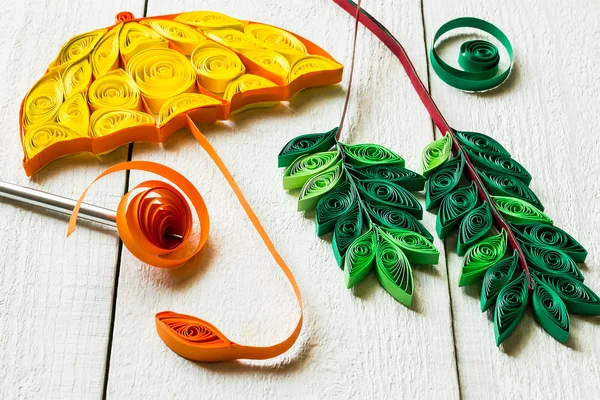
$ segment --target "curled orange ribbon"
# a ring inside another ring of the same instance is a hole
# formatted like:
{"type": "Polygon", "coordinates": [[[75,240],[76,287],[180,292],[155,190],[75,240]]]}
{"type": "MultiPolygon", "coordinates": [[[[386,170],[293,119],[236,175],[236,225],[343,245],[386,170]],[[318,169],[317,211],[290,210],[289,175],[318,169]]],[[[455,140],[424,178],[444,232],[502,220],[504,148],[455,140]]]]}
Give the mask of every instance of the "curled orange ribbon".
{"type": "MultiPolygon", "coordinates": [[[[168,183],[153,180],[141,183],[123,197],[117,210],[117,227],[124,244],[140,260],[156,267],[169,268],[183,264],[199,252],[207,240],[210,222],[206,206],[199,192],[185,177],[164,165],[143,161],[131,161],[111,167],[98,176],[92,183],[109,174],[125,170],[140,170],[154,173],[172,182],[187,196],[197,215],[200,225],[200,236],[196,248],[187,256],[175,259],[164,257],[180,249],[189,241],[193,228],[191,209],[182,194],[168,183]],[[173,235],[182,236],[178,241],[173,235]]],[[[291,271],[277,250],[228,169],[216,151],[196,126],[190,117],[186,116],[187,126],[192,134],[216,165],[233,191],[245,212],[273,258],[289,280],[300,308],[300,316],[292,333],[284,340],[271,346],[254,346],[238,344],[230,340],[211,323],[195,317],[168,311],[157,313],[155,319],[157,332],[165,344],[176,353],[188,359],[205,362],[216,362],[240,359],[266,359],[278,356],[289,350],[298,339],[303,323],[303,305],[298,285],[291,271]]],[[[80,197],[69,222],[67,237],[74,231],[79,208],[91,184],[80,197]]]]}

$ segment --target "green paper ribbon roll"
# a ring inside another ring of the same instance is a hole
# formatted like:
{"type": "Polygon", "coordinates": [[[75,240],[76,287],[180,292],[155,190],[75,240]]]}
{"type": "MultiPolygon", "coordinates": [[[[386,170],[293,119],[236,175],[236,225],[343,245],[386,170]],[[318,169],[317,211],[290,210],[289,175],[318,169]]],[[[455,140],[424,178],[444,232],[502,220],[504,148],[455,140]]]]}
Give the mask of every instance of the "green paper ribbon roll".
{"type": "Polygon", "coordinates": [[[469,248],[482,239],[489,233],[492,227],[493,221],[492,215],[490,209],[485,202],[478,207],[469,212],[463,219],[460,224],[458,232],[457,247],[457,254],[460,256],[464,256],[469,248]]]}
{"type": "Polygon", "coordinates": [[[526,273],[522,272],[519,277],[503,288],[498,295],[495,308],[494,317],[494,330],[496,342],[498,346],[512,333],[521,320],[524,313],[528,298],[528,287],[526,273]]]}
{"type": "Polygon", "coordinates": [[[462,176],[465,162],[461,152],[461,154],[451,160],[446,162],[442,167],[436,170],[430,175],[426,185],[426,208],[428,211],[438,207],[446,195],[456,188],[458,185],[462,176]]]}
{"type": "Polygon", "coordinates": [[[357,167],[350,165],[346,165],[347,171],[357,178],[364,179],[374,179],[385,180],[396,184],[410,191],[419,191],[424,190],[426,178],[418,173],[396,165],[380,165],[357,167]]]}
{"type": "Polygon", "coordinates": [[[528,223],[532,222],[536,223],[553,224],[553,221],[548,216],[529,203],[523,200],[511,197],[503,196],[491,196],[492,199],[496,207],[502,214],[507,221],[515,223],[528,223]]]}
{"type": "Polygon", "coordinates": [[[477,132],[455,131],[455,135],[462,146],[474,152],[493,153],[510,157],[510,153],[498,142],[489,136],[477,132]]]}
{"type": "Polygon", "coordinates": [[[380,234],[387,236],[387,238],[392,240],[403,252],[410,263],[417,264],[437,264],[439,261],[439,252],[431,242],[421,235],[411,231],[399,229],[379,229],[380,234]]]}
{"type": "Polygon", "coordinates": [[[550,287],[535,277],[534,276],[535,288],[532,295],[532,305],[534,318],[548,333],[561,343],[565,343],[569,337],[570,331],[570,319],[567,308],[557,293],[550,287]]]}
{"type": "Polygon", "coordinates": [[[296,137],[291,140],[283,147],[278,156],[278,167],[287,167],[295,161],[299,156],[312,153],[327,151],[334,145],[336,141],[335,137],[337,133],[338,129],[337,127],[327,132],[323,133],[307,134],[296,137]]]}
{"type": "Polygon", "coordinates": [[[565,275],[580,281],[584,281],[584,277],[581,271],[574,261],[565,253],[556,249],[522,242],[521,247],[528,262],[531,268],[545,274],[565,275]]]}
{"type": "Polygon", "coordinates": [[[371,270],[374,262],[377,247],[376,236],[372,229],[368,231],[355,240],[348,248],[344,261],[344,274],[347,288],[351,288],[365,278],[371,270]]]}
{"type": "Polygon", "coordinates": [[[342,178],[342,162],[338,160],[338,163],[321,173],[315,175],[306,181],[300,192],[298,202],[298,211],[313,210],[321,197],[322,197],[339,183],[342,178]]]}
{"type": "Polygon", "coordinates": [[[575,279],[565,276],[542,274],[535,274],[538,278],[556,292],[561,298],[570,313],[595,316],[600,315],[600,298],[594,292],[581,282],[575,279]]]}
{"type": "Polygon", "coordinates": [[[392,165],[397,165],[401,167],[405,167],[405,162],[403,158],[392,151],[383,146],[375,144],[358,144],[352,145],[342,144],[342,147],[347,157],[346,161],[351,165],[360,166],[368,166],[381,164],[392,165]]]}
{"type": "Polygon", "coordinates": [[[483,280],[480,299],[481,311],[483,312],[490,308],[494,304],[499,293],[503,287],[505,287],[512,278],[517,268],[519,261],[519,256],[517,251],[515,250],[512,256],[501,260],[486,271],[483,280]]]}
{"type": "Polygon", "coordinates": [[[318,236],[323,235],[333,230],[338,219],[340,217],[348,212],[356,206],[356,197],[354,192],[346,181],[336,187],[321,198],[317,204],[315,214],[316,231],[318,236]]]}
{"type": "Polygon", "coordinates": [[[464,257],[462,268],[458,284],[461,287],[469,285],[480,280],[488,269],[500,261],[505,255],[507,247],[507,234],[504,229],[500,234],[485,239],[471,247],[464,257]]]}
{"type": "Polygon", "coordinates": [[[562,251],[568,255],[576,262],[585,262],[588,253],[586,249],[574,239],[571,235],[559,228],[553,225],[542,224],[538,223],[518,224],[513,223],[511,225],[516,236],[521,242],[529,242],[535,244],[551,247],[562,251]]]}
{"type": "Polygon", "coordinates": [[[396,184],[382,180],[360,180],[356,182],[358,190],[363,196],[365,201],[373,205],[385,205],[402,209],[418,219],[422,219],[423,213],[422,207],[420,203],[413,194],[396,184]]]}
{"type": "Polygon", "coordinates": [[[421,223],[414,217],[410,214],[402,210],[395,207],[386,205],[380,206],[374,206],[369,204],[365,204],[368,213],[373,218],[375,222],[385,227],[395,229],[403,229],[418,233],[431,242],[433,242],[433,237],[421,223]]]}
{"type": "Polygon", "coordinates": [[[510,41],[502,31],[491,23],[480,19],[469,17],[453,19],[441,26],[434,36],[430,54],[430,59],[433,69],[442,81],[455,88],[469,92],[473,92],[489,90],[499,86],[508,78],[513,64],[513,50],[510,41]],[[510,59],[510,65],[503,71],[498,73],[500,57],[497,47],[492,43],[482,40],[471,40],[461,44],[458,62],[463,70],[454,68],[441,59],[436,50],[436,45],[441,36],[448,32],[460,28],[473,28],[487,32],[496,38],[505,48],[510,59]]]}
{"type": "Polygon", "coordinates": [[[303,155],[298,157],[286,170],[283,177],[283,189],[288,190],[302,188],[306,181],[313,176],[326,170],[335,164],[339,159],[339,151],[328,151],[303,155]]]}
{"type": "Polygon", "coordinates": [[[436,221],[436,231],[440,239],[444,238],[458,227],[463,217],[473,209],[477,203],[477,195],[478,191],[474,181],[469,186],[456,189],[446,196],[440,204],[436,221]]]}
{"type": "Polygon", "coordinates": [[[412,305],[412,297],[414,290],[414,283],[412,273],[412,269],[408,260],[400,248],[390,239],[386,236],[380,236],[377,246],[376,257],[376,274],[381,284],[388,293],[401,303],[409,307],[412,305]]]}
{"type": "Polygon", "coordinates": [[[340,217],[337,221],[334,228],[332,240],[332,247],[336,261],[341,268],[343,265],[343,259],[350,244],[360,236],[362,232],[363,222],[363,215],[360,206],[356,205],[355,207],[345,214],[340,217]]]}
{"type": "Polygon", "coordinates": [[[425,147],[422,153],[422,165],[423,175],[427,177],[432,172],[447,161],[451,153],[452,145],[452,140],[450,135],[446,135],[441,138],[430,143],[425,147]]]}

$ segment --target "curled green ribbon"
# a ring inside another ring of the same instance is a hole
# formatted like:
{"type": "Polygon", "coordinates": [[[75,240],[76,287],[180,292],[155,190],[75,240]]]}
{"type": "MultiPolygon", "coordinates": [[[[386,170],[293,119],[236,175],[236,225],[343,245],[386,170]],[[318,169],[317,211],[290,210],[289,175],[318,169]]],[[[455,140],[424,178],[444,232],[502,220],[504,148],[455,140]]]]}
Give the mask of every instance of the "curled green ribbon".
{"type": "Polygon", "coordinates": [[[477,18],[467,17],[452,20],[442,25],[434,35],[430,53],[430,59],[433,69],[442,81],[455,88],[469,92],[473,92],[489,90],[499,86],[509,77],[513,62],[513,49],[509,40],[501,30],[489,22],[477,18]],[[441,59],[436,50],[436,45],[441,36],[448,32],[460,28],[474,28],[488,33],[495,37],[505,48],[510,59],[510,65],[503,71],[498,74],[500,59],[498,48],[490,42],[482,40],[471,40],[461,44],[458,62],[463,70],[454,68],[441,59]]]}

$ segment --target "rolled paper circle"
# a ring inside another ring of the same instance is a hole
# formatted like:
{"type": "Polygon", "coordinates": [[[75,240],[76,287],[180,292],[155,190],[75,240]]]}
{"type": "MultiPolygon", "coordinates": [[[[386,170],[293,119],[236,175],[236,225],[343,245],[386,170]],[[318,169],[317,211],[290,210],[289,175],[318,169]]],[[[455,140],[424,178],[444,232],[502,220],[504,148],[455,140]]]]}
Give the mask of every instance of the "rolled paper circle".
{"type": "Polygon", "coordinates": [[[566,305],[568,311],[575,314],[590,315],[600,315],[600,298],[581,281],[565,276],[549,274],[535,274],[539,279],[557,293],[566,305]]]}
{"type": "Polygon", "coordinates": [[[317,204],[315,212],[315,220],[317,235],[320,236],[333,230],[338,219],[343,215],[347,213],[352,209],[356,202],[356,195],[347,182],[345,182],[340,184],[321,198],[317,204]]]}
{"type": "Polygon", "coordinates": [[[528,286],[525,272],[522,272],[520,276],[511,282],[501,290],[497,298],[494,316],[494,330],[496,341],[498,346],[512,333],[519,323],[524,313],[528,298],[528,286]]]}
{"type": "Polygon", "coordinates": [[[205,30],[204,34],[211,39],[220,44],[240,52],[246,50],[263,49],[264,47],[257,41],[253,37],[234,29],[219,29],[215,30],[205,30]]]}
{"type": "Polygon", "coordinates": [[[120,12],[115,16],[115,20],[122,23],[130,21],[134,19],[135,19],[135,15],[131,12],[127,11],[121,11],[123,12],[120,12]]]}
{"type": "Polygon", "coordinates": [[[307,55],[296,60],[291,66],[289,75],[286,81],[291,82],[303,75],[314,72],[329,70],[342,69],[341,65],[325,57],[314,55],[307,55]]]}
{"type": "Polygon", "coordinates": [[[507,247],[507,232],[503,229],[501,233],[483,240],[471,247],[467,252],[464,258],[458,285],[462,287],[469,285],[481,279],[487,270],[501,260],[505,255],[507,247]]]}
{"type": "Polygon", "coordinates": [[[237,29],[242,29],[245,24],[244,22],[221,13],[210,11],[196,11],[192,12],[188,12],[182,13],[175,17],[174,20],[180,22],[193,26],[201,30],[210,29],[232,28],[237,29]]]}
{"type": "Polygon", "coordinates": [[[155,122],[154,118],[150,115],[143,112],[124,109],[98,109],[92,114],[90,122],[92,137],[102,137],[123,129],[138,126],[147,125],[154,126],[155,122]]]}
{"type": "Polygon", "coordinates": [[[119,45],[120,53],[127,62],[128,60],[140,51],[147,49],[169,48],[169,42],[163,38],[160,34],[146,26],[140,24],[136,22],[128,22],[123,27],[119,35],[119,45]]]}
{"type": "Polygon", "coordinates": [[[245,66],[237,55],[232,51],[212,42],[207,41],[199,44],[192,54],[191,61],[193,67],[198,75],[198,82],[204,88],[214,93],[224,93],[229,83],[241,75],[245,73],[245,66]]]}
{"type": "Polygon", "coordinates": [[[359,180],[356,185],[363,196],[365,201],[372,205],[384,205],[399,208],[409,213],[418,219],[422,219],[423,213],[421,205],[412,193],[398,185],[384,180],[359,180]]]}
{"type": "Polygon", "coordinates": [[[92,76],[92,69],[87,57],[69,66],[62,75],[62,79],[64,88],[64,97],[68,98],[73,94],[80,92],[86,92],[92,76]]]}
{"type": "Polygon", "coordinates": [[[459,226],[457,244],[457,253],[459,256],[463,256],[471,246],[483,239],[491,230],[493,223],[493,218],[489,207],[486,202],[469,212],[462,220],[459,226]]]}
{"type": "Polygon", "coordinates": [[[190,110],[207,106],[215,106],[221,104],[220,101],[207,95],[195,93],[183,93],[167,100],[162,106],[159,112],[158,119],[160,126],[164,125],[176,115],[178,115],[190,110]]]}
{"type": "Polygon", "coordinates": [[[433,237],[421,223],[413,216],[407,212],[397,208],[398,207],[383,205],[385,206],[374,206],[369,204],[365,204],[365,207],[370,215],[375,221],[383,226],[394,229],[403,229],[418,233],[425,237],[428,241],[433,242],[433,237]]]}
{"type": "Polygon", "coordinates": [[[531,268],[540,272],[545,273],[562,275],[566,275],[577,280],[584,281],[584,277],[581,271],[577,265],[568,255],[561,251],[553,248],[527,243],[522,243],[521,247],[531,268]]]}
{"type": "Polygon", "coordinates": [[[168,40],[174,43],[183,51],[185,55],[190,55],[198,44],[206,39],[205,36],[196,30],[184,24],[170,20],[160,19],[148,19],[146,20],[140,21],[140,24],[147,26],[155,31],[168,40]]]}
{"type": "Polygon", "coordinates": [[[455,131],[455,137],[460,141],[461,145],[466,147],[475,152],[490,153],[495,153],[509,157],[510,157],[510,153],[498,142],[489,136],[484,134],[475,132],[455,131]]]}
{"type": "Polygon", "coordinates": [[[191,92],[195,91],[195,86],[196,76],[192,67],[184,55],[172,49],[149,49],[138,52],[127,64],[127,71],[133,78],[151,111],[158,114],[163,104],[170,98],[185,92],[191,92]]]}
{"type": "Polygon", "coordinates": [[[412,269],[408,260],[402,250],[386,237],[382,237],[377,244],[375,263],[376,267],[376,274],[384,289],[389,293],[397,300],[408,307],[412,305],[412,296],[414,292],[414,283],[412,273],[412,269]]]}
{"type": "Polygon", "coordinates": [[[102,108],[114,108],[136,110],[141,108],[141,103],[140,90],[131,76],[121,69],[118,69],[105,74],[93,82],[90,86],[88,93],[88,101],[92,111],[102,108]]]}
{"type": "Polygon", "coordinates": [[[434,35],[433,42],[430,53],[430,58],[433,70],[447,84],[461,90],[472,92],[490,90],[502,84],[508,77],[511,71],[513,62],[513,49],[509,40],[501,30],[489,22],[480,19],[469,17],[464,17],[452,20],[442,25],[434,35]],[[495,45],[483,40],[471,40],[461,44],[458,62],[463,70],[458,69],[451,66],[441,59],[436,50],[436,46],[441,36],[448,32],[460,28],[474,28],[489,33],[503,45],[509,55],[509,66],[499,73],[500,55],[495,45]]]}
{"type": "Polygon", "coordinates": [[[447,194],[448,194],[457,187],[463,174],[464,164],[464,159],[462,156],[458,156],[444,163],[444,165],[440,167],[429,175],[429,178],[426,185],[426,209],[430,210],[438,207],[447,194]]]}
{"type": "Polygon", "coordinates": [[[98,42],[107,31],[107,28],[94,31],[79,35],[72,38],[62,47],[57,58],[50,66],[55,67],[76,62],[85,58],[90,54],[98,42]]]}
{"type": "Polygon", "coordinates": [[[234,80],[228,84],[225,90],[223,97],[226,100],[231,101],[234,95],[238,93],[264,88],[278,86],[266,78],[257,75],[251,74],[244,74],[234,80]]]}
{"type": "Polygon", "coordinates": [[[343,268],[347,288],[350,288],[362,281],[371,270],[374,262],[377,249],[376,236],[373,230],[371,229],[352,242],[345,255],[343,268]]]}
{"type": "Polygon", "coordinates": [[[94,49],[91,56],[91,60],[93,75],[97,78],[106,73],[119,67],[119,34],[123,26],[122,22],[116,26],[105,34],[94,49]]]}
{"type": "Polygon", "coordinates": [[[428,175],[447,161],[450,155],[452,147],[452,137],[448,134],[441,138],[430,143],[425,147],[422,153],[422,169],[424,177],[428,175]]]}
{"type": "Polygon", "coordinates": [[[336,138],[335,137],[338,130],[337,127],[327,132],[301,135],[292,139],[283,147],[278,156],[278,167],[287,167],[300,156],[306,154],[326,151],[332,148],[336,142],[336,138]]]}
{"type": "Polygon", "coordinates": [[[515,223],[528,223],[533,222],[549,224],[553,224],[553,221],[546,215],[538,209],[526,201],[512,197],[502,196],[491,196],[492,199],[496,207],[502,214],[507,221],[515,223]]]}
{"type": "Polygon", "coordinates": [[[337,185],[340,181],[342,177],[342,165],[341,161],[339,161],[328,169],[308,179],[302,188],[301,188],[298,200],[298,211],[304,211],[314,209],[320,198],[337,185]]]}
{"type": "Polygon", "coordinates": [[[177,172],[165,166],[151,162],[131,161],[111,167],[98,176],[79,198],[70,220],[67,233],[68,237],[75,229],[79,208],[91,185],[106,175],[123,170],[139,170],[153,173],[171,181],[173,185],[164,181],[151,180],[140,183],[123,196],[117,210],[117,229],[123,242],[133,255],[143,262],[159,268],[172,268],[182,265],[196,255],[203,247],[207,239],[210,225],[208,211],[201,195],[191,182],[177,172]],[[194,222],[190,204],[193,208],[198,220],[199,230],[196,247],[191,244],[194,222]],[[182,249],[188,249],[185,254],[181,254],[182,249]],[[181,239],[172,236],[177,234],[181,239]],[[189,250],[188,245],[194,250],[189,250]]]}
{"type": "Polygon", "coordinates": [[[277,52],[285,56],[290,62],[294,62],[304,56],[308,53],[304,44],[296,37],[290,33],[279,28],[267,25],[256,23],[252,23],[244,26],[244,32],[255,39],[259,43],[263,46],[269,49],[277,52]]]}
{"type": "Polygon", "coordinates": [[[45,148],[57,142],[70,140],[82,137],[87,137],[87,135],[81,135],[75,131],[64,125],[53,122],[49,122],[34,126],[31,129],[27,131],[24,137],[24,147],[27,158],[31,158],[45,148]]]}
{"type": "Polygon", "coordinates": [[[564,303],[556,292],[550,287],[535,277],[535,287],[532,296],[532,301],[533,315],[540,325],[552,336],[562,343],[566,342],[569,336],[570,330],[570,319],[568,311],[564,303]]]}
{"type": "Polygon", "coordinates": [[[26,130],[31,126],[46,122],[54,121],[56,118],[63,100],[63,86],[60,75],[57,71],[50,71],[41,78],[32,88],[26,96],[23,107],[23,125],[26,130]]]}
{"type": "Polygon", "coordinates": [[[83,136],[87,136],[90,120],[90,116],[89,109],[84,92],[79,92],[69,98],[61,105],[57,118],[58,122],[70,128],[83,136]]]}
{"type": "Polygon", "coordinates": [[[287,59],[281,54],[271,50],[261,49],[244,50],[242,54],[268,71],[284,79],[286,79],[290,71],[290,65],[287,59]]]}
{"type": "Polygon", "coordinates": [[[361,166],[368,166],[380,164],[404,166],[405,162],[403,158],[387,148],[383,146],[375,144],[358,144],[352,145],[342,144],[348,163],[352,165],[361,166]]]}
{"type": "Polygon", "coordinates": [[[569,255],[575,262],[585,262],[588,253],[586,249],[569,234],[556,226],[537,223],[531,223],[527,224],[512,224],[513,231],[521,241],[533,243],[558,249],[569,255]]]}
{"type": "Polygon", "coordinates": [[[283,188],[286,190],[301,188],[309,178],[319,173],[324,171],[334,165],[339,159],[339,151],[329,151],[304,155],[297,158],[286,170],[283,177],[283,188]]]}

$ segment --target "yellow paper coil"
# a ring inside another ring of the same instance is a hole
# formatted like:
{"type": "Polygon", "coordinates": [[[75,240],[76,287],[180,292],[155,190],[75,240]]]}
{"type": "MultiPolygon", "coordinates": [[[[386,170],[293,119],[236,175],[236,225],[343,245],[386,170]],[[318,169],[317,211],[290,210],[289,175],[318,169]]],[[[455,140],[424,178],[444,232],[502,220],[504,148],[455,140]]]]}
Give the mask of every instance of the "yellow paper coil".
{"type": "Polygon", "coordinates": [[[94,50],[91,57],[92,63],[92,70],[94,77],[98,78],[100,76],[119,67],[119,34],[124,24],[120,23],[104,35],[94,50]]]}
{"type": "Polygon", "coordinates": [[[58,71],[51,70],[38,81],[32,88],[27,95],[23,107],[23,125],[25,130],[34,125],[55,120],[63,100],[63,85],[58,71]]]}
{"type": "Polygon", "coordinates": [[[95,137],[102,137],[123,129],[135,126],[148,125],[154,125],[156,120],[150,115],[140,111],[135,111],[124,109],[98,109],[92,113],[90,124],[92,136],[95,137]]]}
{"type": "Polygon", "coordinates": [[[68,98],[73,94],[80,92],[86,92],[92,76],[92,68],[87,58],[84,58],[68,67],[63,74],[62,78],[64,89],[64,97],[68,98]]]}
{"type": "Polygon", "coordinates": [[[224,99],[230,101],[235,94],[241,92],[257,89],[276,86],[276,84],[263,77],[257,75],[249,74],[244,74],[230,83],[227,87],[224,93],[224,99]]]}
{"type": "Polygon", "coordinates": [[[206,40],[205,36],[196,30],[188,26],[181,23],[169,20],[157,19],[150,19],[139,22],[143,25],[145,25],[156,31],[166,39],[171,41],[177,45],[186,55],[191,55],[191,54],[195,48],[201,41],[206,40]]]}
{"type": "Polygon", "coordinates": [[[61,124],[53,122],[49,122],[32,127],[25,135],[24,140],[24,144],[26,155],[29,159],[45,148],[56,142],[78,138],[84,136],[61,124]]]}
{"type": "Polygon", "coordinates": [[[292,66],[288,78],[288,82],[290,82],[302,75],[312,72],[335,69],[341,68],[341,65],[334,62],[324,57],[316,55],[310,55],[299,59],[292,66]]]}
{"type": "Polygon", "coordinates": [[[93,82],[89,88],[88,97],[88,101],[92,111],[102,108],[120,108],[134,110],[141,108],[140,91],[134,80],[123,69],[117,69],[102,76],[93,82]]]}
{"type": "Polygon", "coordinates": [[[196,92],[195,86],[196,76],[190,63],[186,57],[177,51],[170,49],[151,49],[144,50],[135,55],[128,63],[127,68],[128,72],[133,78],[143,96],[148,106],[152,112],[158,113],[164,102],[170,98],[185,92],[196,92]]]}
{"type": "Polygon", "coordinates": [[[207,41],[199,45],[194,51],[191,57],[192,64],[198,76],[198,80],[201,86],[214,93],[223,93],[230,82],[245,72],[245,67],[241,60],[234,52],[223,47],[215,43],[207,41]]]}
{"type": "Polygon", "coordinates": [[[248,25],[244,28],[244,32],[255,39],[265,47],[284,55],[290,62],[294,62],[307,54],[307,49],[301,41],[293,35],[281,29],[263,24],[253,23],[248,25]]]}
{"type": "Polygon", "coordinates": [[[128,61],[132,57],[139,52],[146,49],[151,49],[168,48],[169,46],[168,41],[164,39],[161,35],[148,27],[135,22],[127,22],[124,26],[119,36],[120,50],[121,55],[128,61]]]}
{"type": "Polygon", "coordinates": [[[78,92],[66,100],[60,107],[58,115],[58,122],[68,127],[82,136],[88,136],[89,121],[90,115],[88,106],[84,92],[78,92]]]}
{"type": "Polygon", "coordinates": [[[244,33],[234,29],[220,29],[216,30],[209,30],[203,31],[207,36],[218,43],[240,52],[246,50],[260,49],[264,47],[252,37],[244,33]]]}
{"type": "Polygon", "coordinates": [[[189,12],[183,13],[174,18],[174,20],[196,27],[201,30],[212,29],[230,28],[237,29],[242,29],[246,23],[221,13],[209,11],[196,11],[194,12],[189,12]]]}
{"type": "Polygon", "coordinates": [[[283,79],[287,79],[290,69],[290,65],[287,59],[281,54],[271,50],[257,49],[259,50],[254,50],[244,51],[243,54],[248,58],[270,72],[283,78],[283,79]]]}
{"type": "Polygon", "coordinates": [[[206,106],[217,105],[221,103],[219,101],[207,95],[195,93],[183,93],[166,101],[161,108],[158,117],[159,125],[162,126],[175,116],[190,110],[206,106]]]}
{"type": "Polygon", "coordinates": [[[50,65],[51,68],[60,66],[76,62],[88,56],[102,37],[107,32],[107,28],[94,31],[79,35],[72,38],[62,47],[57,57],[50,65]]]}

